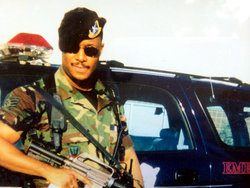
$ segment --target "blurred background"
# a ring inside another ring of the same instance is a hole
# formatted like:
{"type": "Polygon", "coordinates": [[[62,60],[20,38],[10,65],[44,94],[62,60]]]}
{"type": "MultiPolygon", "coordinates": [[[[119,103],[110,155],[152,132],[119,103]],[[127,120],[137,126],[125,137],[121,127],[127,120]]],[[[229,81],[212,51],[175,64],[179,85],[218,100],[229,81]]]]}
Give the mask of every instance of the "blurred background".
{"type": "Polygon", "coordinates": [[[58,48],[58,39],[57,30],[61,20],[65,12],[79,6],[84,6],[90,9],[97,11],[99,15],[104,17],[108,20],[105,28],[104,39],[105,47],[101,59],[104,60],[117,60],[129,66],[135,66],[179,72],[189,73],[208,76],[229,76],[236,77],[250,84],[250,1],[246,0],[125,0],[45,0],[41,1],[27,0],[0,0],[0,44],[5,43],[18,33],[23,32],[34,33],[42,35],[53,47],[54,51],[50,60],[51,63],[61,63],[61,54],[58,48]]]}

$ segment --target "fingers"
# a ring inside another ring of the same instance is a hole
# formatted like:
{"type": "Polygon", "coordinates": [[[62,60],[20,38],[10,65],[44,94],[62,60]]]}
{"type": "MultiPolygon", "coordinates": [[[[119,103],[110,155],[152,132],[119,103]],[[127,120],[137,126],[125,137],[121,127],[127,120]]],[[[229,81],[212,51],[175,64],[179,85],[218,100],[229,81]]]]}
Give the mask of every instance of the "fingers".
{"type": "Polygon", "coordinates": [[[78,184],[76,178],[75,181],[73,181],[70,187],[71,188],[78,188],[78,184]]]}
{"type": "Polygon", "coordinates": [[[92,184],[92,182],[85,176],[78,174],[80,173],[73,172],[75,177],[80,181],[82,182],[86,185],[91,186],[92,184]]]}
{"type": "Polygon", "coordinates": [[[127,120],[125,115],[120,115],[120,120],[126,122],[127,120]]]}
{"type": "Polygon", "coordinates": [[[85,176],[81,175],[78,173],[69,169],[61,168],[63,169],[51,168],[46,175],[46,179],[52,184],[59,188],[78,188],[78,180],[82,182],[86,185],[89,185],[91,188],[92,184],[91,181],[85,176]]]}
{"type": "Polygon", "coordinates": [[[71,184],[67,187],[72,188],[78,188],[77,179],[77,178],[75,174],[71,172],[72,177],[70,183],[71,184]]]}

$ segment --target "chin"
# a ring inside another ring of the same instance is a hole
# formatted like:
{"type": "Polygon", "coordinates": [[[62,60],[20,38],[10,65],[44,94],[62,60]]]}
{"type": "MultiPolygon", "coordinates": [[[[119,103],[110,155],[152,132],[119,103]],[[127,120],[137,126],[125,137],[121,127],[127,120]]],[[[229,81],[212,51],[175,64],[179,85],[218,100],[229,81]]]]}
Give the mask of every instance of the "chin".
{"type": "Polygon", "coordinates": [[[87,80],[89,77],[87,76],[74,76],[76,77],[72,77],[75,79],[81,81],[87,80]]]}
{"type": "Polygon", "coordinates": [[[74,79],[82,81],[88,79],[89,78],[91,74],[89,73],[79,73],[73,72],[75,73],[71,74],[74,79]]]}

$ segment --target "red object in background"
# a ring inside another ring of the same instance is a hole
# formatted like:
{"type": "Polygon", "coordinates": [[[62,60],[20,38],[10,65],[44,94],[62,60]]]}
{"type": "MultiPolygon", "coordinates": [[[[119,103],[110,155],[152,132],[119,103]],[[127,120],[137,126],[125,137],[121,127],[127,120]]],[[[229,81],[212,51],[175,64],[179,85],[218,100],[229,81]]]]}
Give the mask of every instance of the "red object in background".
{"type": "Polygon", "coordinates": [[[20,33],[18,34],[10,40],[9,39],[8,44],[18,44],[29,45],[33,45],[43,47],[50,49],[54,49],[53,48],[41,35],[28,33],[20,33]]]}

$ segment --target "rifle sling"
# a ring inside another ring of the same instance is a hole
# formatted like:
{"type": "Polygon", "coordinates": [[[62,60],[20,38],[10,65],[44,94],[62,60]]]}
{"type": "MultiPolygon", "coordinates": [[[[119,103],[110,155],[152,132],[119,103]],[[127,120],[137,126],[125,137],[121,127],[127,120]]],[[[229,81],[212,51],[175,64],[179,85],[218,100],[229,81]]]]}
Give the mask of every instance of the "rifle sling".
{"type": "Polygon", "coordinates": [[[40,87],[34,86],[34,87],[46,100],[48,102],[60,111],[64,116],[66,120],[67,120],[80,132],[98,149],[103,153],[105,158],[106,158],[110,165],[114,166],[120,170],[122,168],[119,162],[109,153],[107,151],[93,136],[89,133],[87,129],[83,126],[67,111],[63,105],[62,105],[56,100],[50,94],[40,87]]]}

